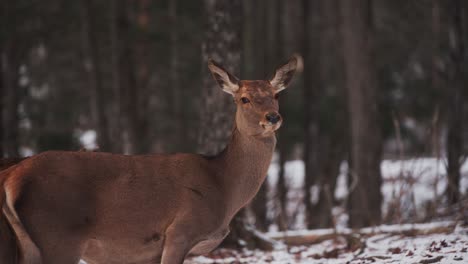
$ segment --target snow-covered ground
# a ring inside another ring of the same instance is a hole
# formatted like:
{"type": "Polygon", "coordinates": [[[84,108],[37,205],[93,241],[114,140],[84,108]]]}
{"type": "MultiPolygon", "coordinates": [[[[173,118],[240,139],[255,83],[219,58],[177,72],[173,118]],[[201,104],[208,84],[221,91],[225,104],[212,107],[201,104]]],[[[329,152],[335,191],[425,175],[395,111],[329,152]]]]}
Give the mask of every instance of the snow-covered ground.
{"type": "MultiPolygon", "coordinates": [[[[345,215],[338,222],[336,229],[304,230],[302,200],[302,188],[304,180],[304,163],[299,160],[287,162],[285,168],[285,175],[289,192],[288,197],[288,215],[295,215],[296,221],[292,228],[300,230],[288,231],[286,233],[276,232],[274,224],[267,235],[278,240],[283,237],[298,236],[322,236],[326,234],[341,234],[314,244],[297,246],[282,246],[271,252],[245,249],[241,251],[225,249],[219,249],[206,256],[191,257],[186,263],[190,264],[227,263],[336,263],[362,264],[369,263],[468,263],[468,226],[464,226],[451,220],[443,222],[416,224],[385,225],[357,230],[351,230],[346,227],[346,215],[340,205],[335,209],[339,218],[339,214],[345,215]],[[348,237],[358,237],[359,245],[353,247],[348,237]]],[[[383,183],[381,190],[383,195],[383,203],[382,207],[384,216],[389,214],[390,209],[400,211],[399,219],[386,219],[390,221],[404,222],[410,220],[424,219],[428,203],[437,205],[447,185],[446,168],[443,160],[432,158],[419,158],[404,160],[384,160],[381,164],[383,183]]],[[[334,195],[337,200],[344,200],[347,195],[347,164],[343,163],[340,169],[340,173],[334,195]]],[[[269,212],[275,211],[275,203],[271,201],[275,196],[274,191],[278,178],[279,167],[277,163],[273,162],[269,170],[268,181],[270,192],[269,212]]],[[[468,191],[468,160],[462,167],[462,174],[460,190],[465,195],[468,191]]],[[[311,191],[318,192],[316,185],[311,191]]],[[[313,202],[318,198],[312,195],[313,202]]]]}
{"type": "MultiPolygon", "coordinates": [[[[441,197],[447,186],[447,181],[445,159],[427,158],[416,158],[404,160],[384,160],[381,164],[381,169],[383,180],[383,184],[381,190],[383,197],[382,211],[384,215],[384,219],[395,222],[404,222],[410,220],[420,220],[427,216],[427,210],[430,206],[439,203],[437,199],[441,197]]],[[[304,225],[302,198],[302,188],[304,181],[304,164],[302,160],[289,161],[285,165],[285,175],[287,186],[289,190],[288,199],[288,215],[295,215],[296,220],[292,227],[295,229],[302,229],[304,225]]],[[[346,163],[342,163],[334,195],[336,200],[341,200],[345,199],[348,193],[347,182],[347,172],[348,168],[346,163]]],[[[271,201],[275,195],[274,191],[278,180],[279,167],[277,162],[273,162],[269,169],[268,175],[269,195],[271,201]]],[[[461,169],[461,175],[460,190],[462,194],[468,193],[468,159],[463,165],[461,169]]],[[[342,208],[334,208],[338,218],[337,221],[342,225],[346,226],[347,217],[343,212],[342,208]]],[[[312,202],[316,201],[318,197],[318,190],[317,186],[312,186],[312,202]]],[[[275,209],[275,203],[270,201],[269,206],[269,212],[274,215],[275,209]]],[[[272,230],[277,230],[273,224],[272,230]]]]}
{"type": "MultiPolygon", "coordinates": [[[[316,244],[300,246],[282,247],[270,252],[255,250],[236,251],[227,249],[219,249],[206,256],[192,257],[184,263],[189,264],[230,263],[274,263],[278,264],[295,263],[348,263],[352,264],[377,263],[468,263],[468,227],[463,227],[452,222],[439,222],[441,223],[383,226],[352,231],[344,229],[337,233],[345,235],[328,239],[316,244]],[[361,234],[357,238],[358,243],[350,243],[351,240],[346,238],[346,234],[361,234]],[[430,234],[424,234],[424,230],[430,232],[430,234]]],[[[325,234],[331,230],[313,230],[311,231],[300,231],[288,232],[289,235],[319,236],[325,234]]],[[[273,237],[278,237],[278,233],[269,233],[273,237]]]]}

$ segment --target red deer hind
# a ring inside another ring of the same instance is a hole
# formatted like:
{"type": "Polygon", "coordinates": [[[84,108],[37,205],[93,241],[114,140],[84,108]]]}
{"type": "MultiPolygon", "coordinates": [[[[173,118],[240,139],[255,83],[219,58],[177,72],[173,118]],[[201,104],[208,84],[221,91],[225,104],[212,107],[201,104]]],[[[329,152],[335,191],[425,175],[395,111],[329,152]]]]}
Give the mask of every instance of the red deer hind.
{"type": "Polygon", "coordinates": [[[222,89],[233,96],[237,107],[233,132],[227,147],[217,156],[210,158],[195,154],[120,155],[95,152],[65,152],[57,151],[45,152],[22,161],[0,172],[0,203],[3,209],[0,218],[0,264],[55,264],[78,263],[81,258],[89,264],[102,263],[148,263],[181,264],[188,254],[205,254],[214,249],[229,233],[229,224],[235,214],[252,199],[265,179],[276,143],[275,132],[283,122],[278,111],[277,94],[289,84],[297,68],[298,58],[294,57],[277,69],[271,80],[239,80],[213,61],[207,66],[222,89]]]}

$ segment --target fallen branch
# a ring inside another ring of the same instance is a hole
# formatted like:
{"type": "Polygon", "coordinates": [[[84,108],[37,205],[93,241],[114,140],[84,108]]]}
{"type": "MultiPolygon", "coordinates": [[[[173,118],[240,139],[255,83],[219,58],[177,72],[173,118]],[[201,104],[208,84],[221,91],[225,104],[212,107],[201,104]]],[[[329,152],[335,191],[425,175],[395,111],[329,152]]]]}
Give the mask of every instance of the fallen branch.
{"type": "Polygon", "coordinates": [[[443,256],[438,256],[436,257],[422,260],[418,263],[425,264],[436,263],[443,259],[443,256]]]}
{"type": "MultiPolygon", "coordinates": [[[[275,240],[281,241],[287,245],[290,246],[308,245],[317,244],[327,240],[335,240],[339,238],[343,238],[347,239],[350,237],[351,231],[348,231],[339,233],[335,233],[333,229],[330,229],[330,231],[325,233],[317,234],[295,234],[291,231],[292,235],[287,232],[271,235],[269,237],[275,240]]],[[[391,236],[402,236],[407,237],[424,236],[433,234],[444,233],[452,233],[455,227],[455,224],[452,225],[435,227],[427,229],[417,229],[415,228],[406,230],[388,231],[377,230],[375,231],[365,231],[362,230],[352,233],[361,237],[368,237],[373,236],[379,234],[391,236]]]]}

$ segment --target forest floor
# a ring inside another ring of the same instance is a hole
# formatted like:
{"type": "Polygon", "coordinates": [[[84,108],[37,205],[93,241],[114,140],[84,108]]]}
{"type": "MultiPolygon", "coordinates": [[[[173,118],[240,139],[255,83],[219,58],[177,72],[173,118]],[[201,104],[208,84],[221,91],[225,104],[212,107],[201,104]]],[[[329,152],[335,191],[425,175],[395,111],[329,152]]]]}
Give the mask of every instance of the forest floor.
{"type": "Polygon", "coordinates": [[[274,232],[266,234],[270,237],[280,241],[276,249],[272,251],[248,250],[239,251],[228,249],[218,249],[205,256],[192,257],[185,262],[186,264],[245,263],[275,263],[279,264],[296,263],[347,263],[351,264],[380,263],[468,263],[468,226],[451,222],[434,222],[436,223],[393,225],[385,225],[357,230],[344,229],[340,230],[325,229],[306,231],[292,231],[284,233],[274,232]]]}
{"type": "MultiPolygon", "coordinates": [[[[280,242],[274,251],[218,249],[205,256],[192,257],[184,263],[188,264],[253,263],[273,263],[277,264],[298,263],[347,263],[352,264],[383,263],[468,263],[468,222],[460,223],[455,220],[468,219],[468,200],[460,202],[461,207],[448,208],[442,200],[447,185],[446,170],[443,160],[432,158],[415,158],[404,160],[383,160],[381,167],[383,182],[381,190],[383,195],[383,211],[384,219],[392,223],[423,222],[418,224],[406,224],[384,225],[356,230],[347,229],[348,216],[345,212],[343,203],[335,204],[333,210],[337,229],[305,230],[303,198],[302,192],[304,181],[304,163],[299,160],[287,162],[285,168],[288,193],[287,212],[293,220],[288,227],[295,230],[283,233],[275,231],[279,228],[273,223],[267,236],[280,242]]],[[[268,175],[269,198],[268,211],[275,215],[276,205],[275,201],[279,167],[275,160],[271,165],[268,175]]],[[[337,201],[345,201],[347,194],[347,165],[342,163],[334,196],[337,201]]],[[[463,164],[460,191],[465,196],[468,191],[468,160],[463,164]]]]}

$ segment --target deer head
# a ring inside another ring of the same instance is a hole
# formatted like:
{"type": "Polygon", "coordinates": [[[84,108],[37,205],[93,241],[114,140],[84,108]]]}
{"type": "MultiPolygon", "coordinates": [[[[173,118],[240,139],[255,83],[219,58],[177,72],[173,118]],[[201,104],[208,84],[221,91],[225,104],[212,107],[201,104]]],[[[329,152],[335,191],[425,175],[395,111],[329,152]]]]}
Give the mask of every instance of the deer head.
{"type": "Polygon", "coordinates": [[[291,81],[298,67],[298,57],[294,56],[288,62],[277,68],[273,76],[270,80],[240,80],[226,70],[219,64],[210,59],[208,66],[214,78],[223,91],[232,95],[237,106],[235,122],[238,130],[242,133],[250,136],[261,137],[271,136],[282,125],[282,118],[278,111],[279,111],[278,101],[279,93],[286,88],[291,81]]]}

